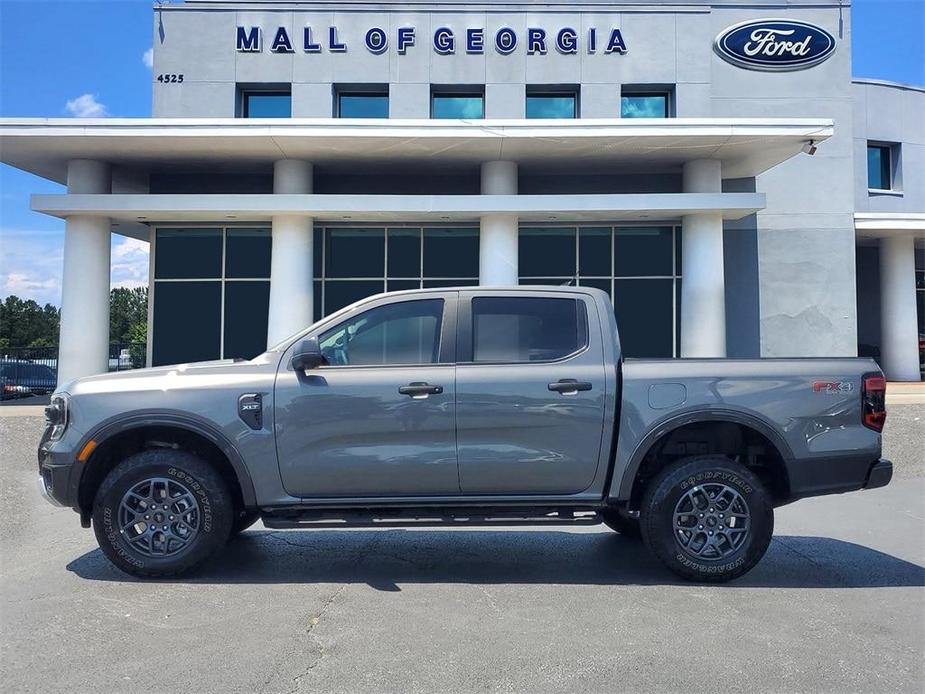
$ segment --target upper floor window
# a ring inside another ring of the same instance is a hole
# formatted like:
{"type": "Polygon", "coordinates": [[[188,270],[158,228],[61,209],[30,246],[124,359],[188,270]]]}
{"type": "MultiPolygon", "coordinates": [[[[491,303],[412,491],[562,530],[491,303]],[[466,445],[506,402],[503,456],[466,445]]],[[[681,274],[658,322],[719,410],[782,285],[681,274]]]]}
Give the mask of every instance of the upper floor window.
{"type": "Polygon", "coordinates": [[[481,119],[485,118],[484,97],[484,86],[473,87],[449,88],[436,87],[432,89],[431,117],[435,119],[481,119]]]}
{"type": "Polygon", "coordinates": [[[667,118],[671,116],[671,94],[669,90],[643,90],[624,87],[621,93],[621,118],[667,118]]]}
{"type": "Polygon", "coordinates": [[[867,147],[867,168],[868,188],[872,190],[894,190],[893,169],[894,147],[887,144],[875,144],[869,143],[867,147]]]}
{"type": "Polygon", "coordinates": [[[578,117],[578,94],[577,89],[571,88],[565,89],[537,87],[528,87],[526,98],[526,119],[573,119],[578,117]]]}
{"type": "Polygon", "coordinates": [[[240,90],[240,116],[244,118],[291,118],[291,89],[245,89],[240,90]]]}
{"type": "Polygon", "coordinates": [[[337,91],[336,106],[337,104],[336,116],[340,118],[389,118],[389,97],[388,84],[381,87],[339,87],[337,91]]]}

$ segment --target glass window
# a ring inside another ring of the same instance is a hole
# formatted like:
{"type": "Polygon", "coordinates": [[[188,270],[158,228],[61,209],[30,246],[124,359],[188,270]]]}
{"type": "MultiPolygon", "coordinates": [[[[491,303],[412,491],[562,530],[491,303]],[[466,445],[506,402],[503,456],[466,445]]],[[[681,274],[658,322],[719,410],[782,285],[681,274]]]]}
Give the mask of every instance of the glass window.
{"type": "Polygon", "coordinates": [[[641,227],[639,228],[616,228],[614,240],[614,256],[615,276],[620,277],[657,276],[673,276],[673,229],[669,227],[641,227]]]}
{"type": "Polygon", "coordinates": [[[432,96],[432,119],[484,119],[484,94],[441,93],[435,91],[432,96]]]}
{"type": "Polygon", "coordinates": [[[417,289],[421,288],[420,280],[393,280],[389,279],[386,284],[386,291],[391,292],[417,289]]]}
{"type": "Polygon", "coordinates": [[[558,277],[570,278],[576,275],[576,229],[571,227],[559,228],[554,227],[540,228],[525,227],[520,229],[519,240],[519,274],[523,277],[558,277]]]}
{"type": "Polygon", "coordinates": [[[421,262],[421,229],[388,229],[388,276],[398,278],[420,278],[421,262]]]}
{"type": "Polygon", "coordinates": [[[573,353],[585,346],[587,339],[586,321],[583,303],[573,299],[528,297],[476,297],[472,301],[473,362],[527,362],[556,360],[573,353]]]}
{"type": "Polygon", "coordinates": [[[325,276],[335,278],[360,277],[383,277],[385,268],[384,228],[338,228],[330,230],[326,242],[325,276]]]}
{"type": "Polygon", "coordinates": [[[268,320],[268,307],[270,286],[269,282],[259,281],[230,281],[225,284],[224,317],[224,340],[223,357],[250,359],[266,351],[267,343],[266,337],[268,320]]]}
{"type": "Polygon", "coordinates": [[[241,114],[243,118],[291,118],[291,92],[285,91],[250,91],[244,90],[241,94],[242,103],[241,114]]]}
{"type": "Polygon", "coordinates": [[[385,291],[385,282],[381,279],[375,280],[324,280],[324,315],[328,315],[342,308],[362,299],[385,291]]]}
{"type": "Polygon", "coordinates": [[[669,118],[669,94],[664,93],[624,93],[621,97],[621,117],[626,118],[669,118]]]}
{"type": "Polygon", "coordinates": [[[188,229],[158,229],[156,233],[155,279],[218,278],[222,277],[222,229],[214,228],[190,228],[188,229]]]}
{"type": "Polygon", "coordinates": [[[612,273],[611,262],[611,229],[607,227],[588,227],[579,229],[579,276],[611,277],[612,273]]]}
{"type": "Polygon", "coordinates": [[[673,279],[617,279],[614,283],[614,301],[623,355],[629,357],[669,358],[673,356],[673,322],[673,279]]]}
{"type": "Polygon", "coordinates": [[[226,245],[225,274],[226,278],[261,278],[270,276],[271,252],[271,235],[268,229],[231,228],[227,230],[226,245]]]}
{"type": "Polygon", "coordinates": [[[424,248],[423,253],[423,276],[432,278],[479,277],[479,230],[475,228],[424,228],[423,233],[424,248]]]}
{"type": "MultiPolygon", "coordinates": [[[[154,366],[208,360],[220,358],[220,351],[222,283],[218,281],[185,281],[181,282],[159,282],[155,283],[154,302],[153,345],[152,362],[154,366]]],[[[264,346],[266,329],[264,326],[264,346]]]]}
{"type": "Polygon", "coordinates": [[[892,190],[892,180],[891,147],[884,145],[867,145],[867,152],[868,174],[868,188],[879,190],[892,190]]]}
{"type": "Polygon", "coordinates": [[[443,306],[443,299],[428,299],[396,303],[374,308],[347,320],[322,334],[319,339],[322,352],[331,365],[384,365],[437,363],[438,357],[443,306]]]}
{"type": "Polygon", "coordinates": [[[338,108],[337,115],[341,118],[389,118],[389,97],[387,93],[338,93],[338,108]]]}
{"type": "Polygon", "coordinates": [[[554,93],[542,93],[528,94],[526,98],[526,119],[572,119],[577,118],[577,97],[575,93],[554,93]]]}

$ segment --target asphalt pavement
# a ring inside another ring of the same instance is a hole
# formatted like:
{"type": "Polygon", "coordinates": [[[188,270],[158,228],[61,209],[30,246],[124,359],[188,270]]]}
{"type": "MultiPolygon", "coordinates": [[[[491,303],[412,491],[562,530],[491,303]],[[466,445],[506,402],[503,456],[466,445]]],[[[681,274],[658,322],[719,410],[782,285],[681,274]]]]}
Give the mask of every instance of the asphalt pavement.
{"type": "Polygon", "coordinates": [[[925,685],[925,494],[921,450],[922,418],[910,409],[892,419],[903,435],[886,436],[885,449],[901,450],[904,462],[892,484],[882,489],[802,501],[778,510],[775,538],[765,559],[747,576],[724,586],[700,586],[677,581],[633,542],[599,526],[579,528],[326,530],[269,531],[258,525],[230,544],[222,556],[198,575],[180,580],[140,582],[111,567],[71,510],[53,508],[38,497],[34,449],[43,423],[28,410],[0,417],[0,689],[4,692],[522,692],[720,691],[729,692],[922,692],[925,685]]]}

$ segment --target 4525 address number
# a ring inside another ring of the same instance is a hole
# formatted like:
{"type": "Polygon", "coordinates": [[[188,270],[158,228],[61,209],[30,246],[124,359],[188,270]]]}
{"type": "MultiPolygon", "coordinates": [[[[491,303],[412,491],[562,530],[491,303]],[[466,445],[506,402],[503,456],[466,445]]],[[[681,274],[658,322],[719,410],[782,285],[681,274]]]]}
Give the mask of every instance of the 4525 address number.
{"type": "Polygon", "coordinates": [[[184,80],[184,74],[180,73],[163,73],[165,74],[160,74],[156,77],[156,81],[160,83],[182,83],[184,80]]]}

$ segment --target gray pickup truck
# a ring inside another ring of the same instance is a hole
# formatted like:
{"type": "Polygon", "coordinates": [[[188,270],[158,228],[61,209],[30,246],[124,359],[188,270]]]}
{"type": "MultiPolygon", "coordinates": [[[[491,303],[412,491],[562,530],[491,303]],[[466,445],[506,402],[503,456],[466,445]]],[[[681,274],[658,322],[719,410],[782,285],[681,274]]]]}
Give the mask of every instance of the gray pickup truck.
{"type": "Polygon", "coordinates": [[[880,458],[886,381],[870,359],[840,358],[733,360],[708,359],[650,360],[623,359],[612,305],[605,292],[583,287],[425,289],[378,295],[348,306],[251,360],[176,365],[83,378],[60,386],[46,411],[47,425],[38,450],[41,489],[52,502],[75,509],[84,527],[92,525],[102,551],[122,570],[141,577],[173,576],[203,563],[236,534],[260,518],[268,528],[523,524],[605,524],[620,533],[640,537],[656,558],[681,577],[698,581],[726,581],[748,572],[764,555],[773,533],[773,509],[803,497],[885,486],[892,476],[892,464],[880,458]]]}

